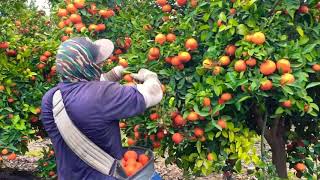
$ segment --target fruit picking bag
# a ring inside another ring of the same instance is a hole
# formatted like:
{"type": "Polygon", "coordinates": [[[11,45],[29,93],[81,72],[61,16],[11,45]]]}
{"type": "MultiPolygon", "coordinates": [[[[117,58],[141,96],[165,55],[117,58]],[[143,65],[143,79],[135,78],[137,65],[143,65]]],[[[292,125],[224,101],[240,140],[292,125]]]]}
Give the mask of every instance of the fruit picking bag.
{"type": "Polygon", "coordinates": [[[149,154],[150,160],[147,164],[136,173],[130,177],[126,176],[122,167],[119,160],[114,158],[100,148],[84,135],[73,123],[66,112],[62,97],[60,89],[54,93],[53,100],[53,114],[55,122],[60,133],[65,142],[74,153],[82,160],[91,167],[95,169],[105,175],[112,176],[120,180],[150,180],[154,172],[154,159],[152,151],[143,148],[137,147],[127,148],[135,151],[139,154],[146,152],[149,154]]]}

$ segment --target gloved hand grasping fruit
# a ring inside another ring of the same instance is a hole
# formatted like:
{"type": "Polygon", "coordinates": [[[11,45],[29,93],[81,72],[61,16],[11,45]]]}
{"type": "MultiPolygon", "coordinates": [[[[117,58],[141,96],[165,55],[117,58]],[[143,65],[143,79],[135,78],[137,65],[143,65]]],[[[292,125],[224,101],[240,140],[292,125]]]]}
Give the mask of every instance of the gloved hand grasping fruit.
{"type": "Polygon", "coordinates": [[[147,109],[148,108],[157,104],[160,102],[163,96],[163,92],[161,86],[161,84],[156,73],[153,72],[146,69],[140,69],[138,73],[135,73],[131,74],[132,77],[137,80],[141,82],[143,82],[143,84],[138,84],[137,87],[138,91],[143,95],[146,105],[147,109]]]}
{"type": "Polygon", "coordinates": [[[101,75],[100,81],[110,81],[115,82],[120,81],[120,78],[121,80],[123,74],[126,69],[127,68],[125,68],[121,66],[117,66],[113,68],[113,69],[106,73],[102,74],[101,75]]]}

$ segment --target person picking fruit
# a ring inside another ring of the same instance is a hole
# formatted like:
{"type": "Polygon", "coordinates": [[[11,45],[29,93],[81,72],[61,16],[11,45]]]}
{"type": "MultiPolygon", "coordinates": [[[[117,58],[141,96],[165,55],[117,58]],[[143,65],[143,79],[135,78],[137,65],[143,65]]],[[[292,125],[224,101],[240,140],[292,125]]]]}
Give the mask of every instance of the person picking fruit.
{"type": "MultiPolygon", "coordinates": [[[[119,126],[119,120],[127,118],[141,114],[148,108],[157,104],[161,101],[163,94],[157,74],[146,69],[139,70],[137,74],[132,74],[132,77],[143,83],[133,86],[124,86],[117,83],[121,78],[125,68],[118,66],[106,73],[102,73],[101,66],[108,57],[112,54],[114,47],[113,43],[107,39],[101,39],[93,42],[88,38],[78,37],[67,40],[59,46],[56,57],[56,69],[61,82],[48,91],[42,98],[41,115],[42,122],[52,142],[55,152],[57,164],[57,175],[60,180],[96,180],[117,179],[112,173],[114,170],[116,159],[120,160],[125,152],[121,144],[121,138],[119,126]]],[[[155,171],[151,179],[162,179],[155,171]]]]}

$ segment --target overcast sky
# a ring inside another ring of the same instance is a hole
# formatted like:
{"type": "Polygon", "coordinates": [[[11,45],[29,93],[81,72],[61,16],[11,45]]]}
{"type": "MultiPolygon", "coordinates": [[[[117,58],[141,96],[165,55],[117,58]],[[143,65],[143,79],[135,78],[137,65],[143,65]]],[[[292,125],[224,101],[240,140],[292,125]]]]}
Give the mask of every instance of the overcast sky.
{"type": "Polygon", "coordinates": [[[28,3],[32,2],[36,2],[35,3],[39,10],[44,10],[48,16],[49,12],[50,14],[49,1],[50,0],[28,0],[28,3]]]}

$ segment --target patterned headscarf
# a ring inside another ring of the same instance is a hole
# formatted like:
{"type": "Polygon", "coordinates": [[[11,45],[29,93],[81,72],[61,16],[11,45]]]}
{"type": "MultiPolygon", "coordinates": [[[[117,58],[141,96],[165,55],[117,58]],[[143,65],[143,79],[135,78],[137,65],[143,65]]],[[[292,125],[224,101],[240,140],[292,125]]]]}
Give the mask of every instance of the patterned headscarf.
{"type": "Polygon", "coordinates": [[[96,64],[95,65],[94,60],[98,53],[96,48],[90,39],[80,37],[82,38],[75,38],[68,40],[64,42],[59,46],[58,51],[56,57],[56,63],[58,75],[60,76],[62,82],[73,82],[86,81],[99,80],[102,72],[101,68],[96,64]]]}

